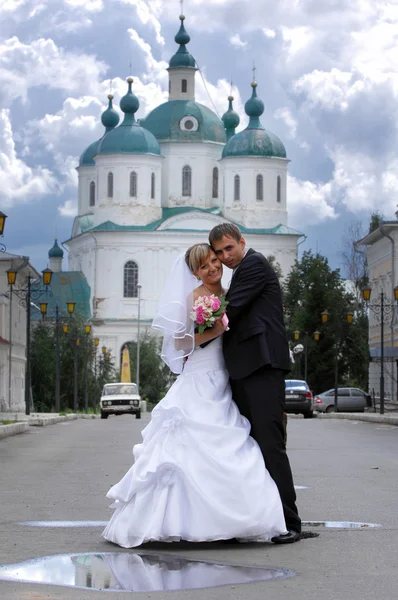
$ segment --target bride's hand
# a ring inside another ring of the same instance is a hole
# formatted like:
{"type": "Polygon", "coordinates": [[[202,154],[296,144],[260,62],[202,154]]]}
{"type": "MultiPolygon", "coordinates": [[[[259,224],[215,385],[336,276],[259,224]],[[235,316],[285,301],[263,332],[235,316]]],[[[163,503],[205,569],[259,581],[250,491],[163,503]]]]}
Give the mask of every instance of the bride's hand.
{"type": "Polygon", "coordinates": [[[226,330],[228,326],[223,322],[222,318],[218,318],[214,323],[213,328],[212,328],[217,337],[223,334],[226,330]]]}

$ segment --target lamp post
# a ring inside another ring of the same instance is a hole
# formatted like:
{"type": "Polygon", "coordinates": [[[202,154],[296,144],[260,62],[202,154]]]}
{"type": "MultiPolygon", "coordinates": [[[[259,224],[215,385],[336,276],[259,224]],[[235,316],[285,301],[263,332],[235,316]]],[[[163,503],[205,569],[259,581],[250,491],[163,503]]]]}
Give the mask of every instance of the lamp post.
{"type": "Polygon", "coordinates": [[[88,347],[89,337],[91,333],[91,325],[85,325],[85,331],[86,335],[85,344],[85,396],[84,394],[85,400],[85,412],[87,415],[88,411],[88,356],[89,358],[88,347]]]}
{"type": "Polygon", "coordinates": [[[77,412],[78,408],[78,349],[80,345],[80,339],[76,337],[74,347],[74,399],[73,408],[75,413],[77,412]]]}
{"type": "MultiPolygon", "coordinates": [[[[32,285],[32,275],[29,273],[27,279],[27,287],[14,289],[13,287],[16,283],[17,271],[13,269],[7,270],[7,280],[12,292],[20,299],[20,305],[26,308],[26,356],[25,379],[25,411],[26,415],[30,415],[31,402],[30,401],[31,376],[30,359],[30,331],[31,315],[30,308],[32,300],[39,300],[43,295],[52,296],[52,292],[47,289],[50,284],[53,272],[49,268],[42,270],[42,280],[34,280],[32,285]],[[41,287],[42,283],[45,287],[41,287]]],[[[42,303],[43,306],[47,303],[42,303]]]]}
{"type": "Polygon", "coordinates": [[[137,285],[138,295],[138,311],[137,334],[137,352],[136,375],[136,383],[138,392],[139,394],[140,376],[140,314],[141,294],[141,290],[142,286],[139,282],[137,285]]]}
{"type": "Polygon", "coordinates": [[[380,322],[380,414],[384,414],[385,389],[384,372],[384,320],[387,315],[390,321],[392,319],[394,310],[397,306],[398,298],[398,285],[393,289],[394,295],[395,303],[391,303],[389,299],[386,303],[384,291],[382,290],[377,301],[370,302],[372,289],[368,286],[362,289],[362,295],[367,307],[375,314],[376,321],[380,322]]]}
{"type": "MultiPolygon", "coordinates": [[[[340,352],[342,339],[342,324],[339,320],[339,334],[335,344],[335,362],[334,385],[334,411],[338,413],[338,379],[339,375],[338,366],[338,360],[340,352]]],[[[329,312],[326,310],[321,313],[321,319],[323,324],[326,324],[328,321],[330,316],[329,312]]],[[[347,312],[346,316],[347,321],[350,325],[353,321],[354,315],[352,312],[347,312]]]]}
{"type": "MultiPolygon", "coordinates": [[[[5,222],[7,218],[7,215],[0,211],[0,237],[3,237],[4,232],[5,222]]],[[[2,243],[0,243],[0,251],[6,252],[6,246],[2,243]]]]}
{"type": "MultiPolygon", "coordinates": [[[[304,379],[307,383],[308,371],[308,343],[309,337],[308,332],[304,332],[304,379]]],[[[296,329],[293,333],[294,338],[295,342],[300,340],[300,331],[296,329]]],[[[316,330],[313,334],[313,337],[316,342],[318,342],[320,338],[320,332],[316,330]]],[[[299,365],[301,365],[301,352],[299,355],[299,365]]],[[[299,377],[301,377],[301,367],[300,369],[299,377]]]]}
{"type": "Polygon", "coordinates": [[[95,337],[97,338],[94,338],[94,395],[95,395],[93,404],[94,406],[95,411],[96,410],[97,404],[98,384],[97,377],[97,350],[99,343],[99,338],[95,337]]]}

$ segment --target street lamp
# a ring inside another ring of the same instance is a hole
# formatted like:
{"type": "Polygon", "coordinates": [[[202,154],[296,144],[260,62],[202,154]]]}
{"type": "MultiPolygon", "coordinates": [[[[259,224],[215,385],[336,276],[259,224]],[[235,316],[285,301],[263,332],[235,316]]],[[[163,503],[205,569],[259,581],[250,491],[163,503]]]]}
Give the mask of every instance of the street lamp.
{"type": "MultiPolygon", "coordinates": [[[[336,348],[335,357],[335,369],[334,394],[334,408],[335,412],[338,412],[338,378],[339,374],[338,369],[338,361],[342,339],[342,324],[339,320],[339,335],[338,339],[335,344],[336,348]]],[[[322,323],[327,323],[329,319],[330,313],[326,310],[321,313],[322,323]]],[[[355,313],[349,312],[346,315],[347,323],[352,324],[355,313]]]]}
{"type": "MultiPolygon", "coordinates": [[[[7,215],[0,211],[0,237],[3,237],[4,232],[5,222],[7,218],[7,215]]],[[[0,243],[0,251],[6,252],[6,246],[2,243],[0,243]]]]}
{"type": "MultiPolygon", "coordinates": [[[[26,355],[25,378],[25,411],[26,415],[30,415],[31,401],[30,397],[31,387],[30,352],[30,338],[31,304],[32,300],[38,300],[44,295],[47,297],[52,296],[52,292],[47,289],[50,284],[53,272],[47,268],[42,271],[42,280],[34,280],[30,273],[27,275],[27,287],[14,289],[18,270],[12,269],[7,270],[7,280],[10,287],[10,292],[15,294],[19,299],[20,305],[26,309],[26,355]],[[43,283],[45,288],[41,287],[43,283]]],[[[0,214],[0,219],[2,218],[0,214]]]]}
{"type": "Polygon", "coordinates": [[[138,311],[137,334],[137,352],[136,375],[136,383],[138,392],[139,394],[140,376],[140,314],[141,294],[141,290],[142,286],[139,282],[137,285],[138,295],[138,311]]]}
{"type": "MultiPolygon", "coordinates": [[[[59,412],[61,407],[60,406],[60,346],[59,333],[60,325],[63,320],[60,316],[59,312],[59,308],[58,303],[55,308],[55,329],[56,351],[56,361],[55,365],[56,369],[55,378],[55,411],[59,412]]],[[[72,315],[75,307],[75,302],[67,303],[67,309],[70,319],[72,315]]],[[[62,325],[63,333],[67,334],[69,330],[69,325],[65,323],[62,325]]]]}
{"type": "Polygon", "coordinates": [[[74,347],[74,406],[73,408],[75,413],[77,412],[78,408],[78,349],[80,345],[80,339],[76,337],[74,347]]]}
{"type": "MultiPolygon", "coordinates": [[[[308,369],[308,338],[309,340],[308,332],[304,332],[304,379],[307,383],[308,369]]],[[[316,330],[313,334],[314,342],[318,342],[320,338],[320,332],[316,330]]],[[[300,331],[296,329],[293,333],[295,341],[299,341],[300,337],[300,331]]],[[[301,376],[301,368],[300,370],[299,377],[301,376]]],[[[300,358],[299,360],[299,367],[300,365],[300,358]]]]}
{"type": "Polygon", "coordinates": [[[91,325],[85,325],[86,340],[85,341],[85,351],[86,349],[85,356],[85,412],[87,415],[88,411],[88,355],[89,357],[88,349],[89,337],[91,333],[91,325]]]}
{"type": "Polygon", "coordinates": [[[380,414],[384,414],[384,399],[385,390],[384,383],[384,323],[385,315],[392,319],[394,310],[398,301],[398,286],[394,287],[393,291],[394,293],[395,304],[389,300],[387,304],[385,301],[385,295],[383,289],[381,292],[378,299],[374,302],[370,302],[372,289],[368,285],[362,289],[362,296],[367,306],[375,314],[376,321],[380,322],[380,414]]]}

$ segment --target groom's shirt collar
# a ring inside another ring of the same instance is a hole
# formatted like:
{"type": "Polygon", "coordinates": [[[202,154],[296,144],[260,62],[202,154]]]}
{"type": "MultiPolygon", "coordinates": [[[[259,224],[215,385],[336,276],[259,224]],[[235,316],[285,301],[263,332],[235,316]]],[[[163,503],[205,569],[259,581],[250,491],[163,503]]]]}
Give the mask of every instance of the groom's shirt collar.
{"type": "MultiPolygon", "coordinates": [[[[240,263],[233,269],[232,276],[233,276],[238,269],[241,263],[240,263]]],[[[244,255],[241,262],[242,262],[245,257],[247,253],[249,248],[246,247],[245,250],[244,255]]]]}

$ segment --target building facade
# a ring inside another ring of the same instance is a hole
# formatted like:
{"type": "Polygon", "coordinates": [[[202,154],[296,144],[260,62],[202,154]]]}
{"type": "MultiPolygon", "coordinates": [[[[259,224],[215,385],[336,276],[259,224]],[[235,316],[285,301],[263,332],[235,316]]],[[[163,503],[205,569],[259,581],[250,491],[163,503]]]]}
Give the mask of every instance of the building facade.
{"type": "Polygon", "coordinates": [[[369,374],[369,391],[375,390],[376,397],[380,395],[380,384],[381,328],[381,291],[384,295],[384,333],[383,337],[385,393],[386,400],[397,401],[398,389],[398,306],[394,298],[394,289],[398,283],[398,221],[386,221],[380,223],[377,228],[355,245],[364,247],[367,259],[369,282],[371,289],[370,307],[375,304],[374,309],[369,308],[369,345],[370,351],[369,374]]]}

